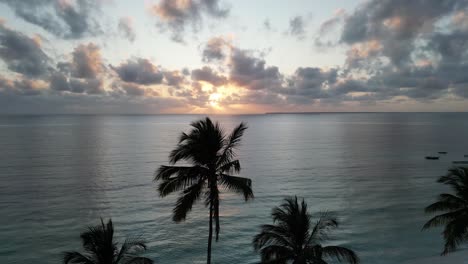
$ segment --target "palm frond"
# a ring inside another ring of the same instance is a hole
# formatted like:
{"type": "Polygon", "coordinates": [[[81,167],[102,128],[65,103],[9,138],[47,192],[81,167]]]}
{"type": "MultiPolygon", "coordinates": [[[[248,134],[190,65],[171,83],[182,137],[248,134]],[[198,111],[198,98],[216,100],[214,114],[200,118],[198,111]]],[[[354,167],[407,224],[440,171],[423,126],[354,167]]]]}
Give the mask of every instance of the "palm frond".
{"type": "Polygon", "coordinates": [[[291,238],[295,243],[295,248],[302,248],[306,244],[308,239],[310,236],[309,232],[310,224],[310,215],[307,211],[307,205],[303,199],[301,203],[299,203],[297,197],[290,197],[285,199],[283,205],[282,203],[279,207],[275,207],[272,211],[272,216],[274,223],[288,230],[291,238]]]}
{"type": "Polygon", "coordinates": [[[225,139],[223,143],[224,147],[222,151],[222,153],[219,157],[217,162],[217,166],[219,167],[230,162],[234,157],[234,151],[240,144],[241,139],[244,133],[247,128],[246,124],[242,122],[242,123],[238,125],[226,139],[225,139]]]}
{"type": "Polygon", "coordinates": [[[276,245],[270,245],[265,247],[260,250],[261,259],[263,264],[270,263],[287,263],[288,260],[290,260],[294,259],[294,252],[293,250],[289,248],[276,245]]]}
{"type": "Polygon", "coordinates": [[[355,264],[359,263],[359,259],[355,252],[347,248],[338,246],[327,246],[322,248],[322,252],[323,256],[330,258],[335,258],[340,262],[346,262],[351,264],[355,264]]]}
{"type": "Polygon", "coordinates": [[[91,258],[82,254],[78,252],[64,252],[63,257],[63,263],[66,264],[96,264],[91,258]]]}
{"type": "Polygon", "coordinates": [[[112,263],[116,264],[135,263],[152,263],[152,261],[148,259],[138,257],[138,253],[147,249],[144,242],[139,240],[126,240],[118,250],[117,246],[118,244],[113,240],[114,236],[114,229],[112,220],[110,218],[106,224],[102,218],[100,225],[90,227],[80,235],[86,254],[82,254],[77,252],[64,252],[63,264],[95,264],[112,263]],[[138,262],[128,262],[133,259],[138,262]]]}
{"type": "Polygon", "coordinates": [[[121,260],[126,259],[133,256],[141,251],[145,251],[146,249],[146,245],[144,241],[136,240],[126,239],[122,245],[117,256],[115,263],[120,263],[121,260]]]}
{"type": "Polygon", "coordinates": [[[169,156],[171,164],[174,164],[181,160],[184,160],[198,165],[211,163],[217,159],[218,152],[222,149],[224,140],[224,134],[218,123],[214,123],[208,118],[197,121],[191,124],[192,130],[188,133],[183,133],[180,137],[179,143],[169,156]]]}
{"type": "Polygon", "coordinates": [[[96,226],[90,226],[87,231],[83,232],[80,236],[82,240],[82,244],[84,249],[88,252],[93,253],[98,259],[103,258],[108,258],[112,255],[115,250],[115,246],[113,243],[113,236],[114,232],[112,220],[110,219],[106,224],[101,217],[101,224],[96,226]]]}
{"type": "Polygon", "coordinates": [[[448,211],[460,209],[466,207],[467,207],[468,203],[462,199],[454,195],[450,194],[445,194],[445,193],[439,195],[438,201],[426,207],[425,210],[426,213],[430,213],[442,211],[448,211]]]}
{"type": "Polygon", "coordinates": [[[240,143],[241,138],[248,127],[247,126],[244,122],[242,122],[234,129],[230,135],[227,140],[226,149],[233,149],[238,147],[240,143]]]}
{"type": "Polygon", "coordinates": [[[294,246],[294,242],[290,238],[291,235],[288,230],[280,226],[274,225],[262,225],[260,233],[255,236],[252,242],[254,247],[255,251],[257,251],[266,246],[274,245],[291,248],[291,250],[294,246]]]}
{"type": "Polygon", "coordinates": [[[468,235],[468,215],[465,214],[456,218],[455,218],[447,224],[444,230],[443,234],[446,242],[444,246],[444,250],[441,255],[446,255],[446,254],[455,250],[459,245],[461,243],[465,241],[468,235]]]}
{"type": "Polygon", "coordinates": [[[328,234],[331,229],[338,227],[338,222],[336,218],[328,212],[321,212],[319,216],[319,218],[315,224],[310,236],[309,243],[313,241],[319,242],[320,241],[324,241],[328,239],[328,234]]]}
{"type": "Polygon", "coordinates": [[[172,193],[186,188],[192,185],[202,179],[208,173],[206,169],[202,167],[198,166],[187,167],[167,166],[161,166],[159,170],[161,173],[157,175],[162,177],[156,177],[163,180],[158,187],[159,192],[161,197],[164,197],[172,193]],[[173,176],[168,177],[166,176],[170,174],[173,176]]]}
{"type": "Polygon", "coordinates": [[[221,165],[218,169],[218,171],[222,172],[227,174],[238,173],[241,171],[241,168],[239,160],[231,160],[233,161],[229,161],[226,163],[221,165]]]}
{"type": "Polygon", "coordinates": [[[243,195],[246,201],[255,197],[254,196],[251,186],[252,186],[252,182],[250,179],[241,177],[233,176],[225,174],[221,174],[220,177],[220,181],[223,186],[229,190],[230,190],[243,195]]]}
{"type": "Polygon", "coordinates": [[[201,192],[204,186],[204,182],[203,181],[199,181],[199,182],[189,187],[183,191],[180,197],[179,197],[173,210],[173,219],[175,222],[179,222],[185,220],[187,213],[191,211],[193,204],[197,201],[201,194],[201,192]]]}
{"type": "Polygon", "coordinates": [[[295,216],[301,215],[302,213],[307,211],[307,205],[303,204],[304,208],[300,208],[297,197],[295,196],[296,197],[291,197],[285,198],[283,203],[280,206],[273,208],[272,213],[273,221],[275,222],[284,223],[289,225],[294,223],[295,216]]]}
{"type": "Polygon", "coordinates": [[[449,169],[448,173],[444,176],[441,176],[438,180],[439,183],[442,183],[451,186],[454,191],[459,194],[462,194],[467,192],[468,178],[468,168],[459,167],[456,167],[449,169]]]}

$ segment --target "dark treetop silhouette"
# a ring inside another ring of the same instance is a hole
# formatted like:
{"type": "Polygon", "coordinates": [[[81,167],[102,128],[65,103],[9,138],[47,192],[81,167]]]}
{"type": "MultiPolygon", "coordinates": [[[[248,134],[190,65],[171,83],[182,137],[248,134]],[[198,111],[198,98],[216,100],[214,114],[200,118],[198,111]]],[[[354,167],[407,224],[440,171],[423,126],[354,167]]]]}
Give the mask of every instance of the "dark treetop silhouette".
{"type": "Polygon", "coordinates": [[[468,235],[468,168],[457,167],[450,169],[446,175],[439,178],[438,182],[445,184],[451,187],[453,194],[447,193],[443,193],[438,196],[438,201],[426,207],[425,209],[426,213],[443,212],[443,213],[432,218],[423,226],[423,230],[434,227],[445,225],[443,233],[445,241],[444,249],[441,255],[444,255],[455,250],[460,243],[467,241],[468,235]]]}
{"type": "Polygon", "coordinates": [[[173,220],[179,222],[185,219],[187,214],[192,208],[193,204],[203,196],[207,207],[209,207],[209,229],[207,255],[207,264],[211,263],[211,247],[213,231],[213,218],[215,223],[216,241],[220,230],[219,215],[220,193],[219,186],[243,195],[246,200],[253,198],[250,179],[230,175],[240,172],[241,167],[239,162],[235,157],[235,149],[239,146],[242,135],[247,127],[243,122],[235,128],[230,135],[226,135],[220,127],[218,123],[214,123],[208,118],[191,123],[192,129],[189,133],[182,133],[177,146],[169,155],[171,166],[162,166],[155,172],[155,180],[160,182],[158,188],[160,195],[164,197],[174,192],[181,191],[180,195],[173,210],[173,220]],[[191,164],[191,166],[175,166],[180,160],[191,164]]]}
{"type": "Polygon", "coordinates": [[[138,253],[146,250],[146,246],[144,242],[136,240],[126,240],[119,249],[118,244],[113,240],[114,236],[114,230],[112,221],[110,219],[106,225],[101,218],[101,225],[93,227],[89,227],[87,231],[81,233],[81,237],[82,243],[85,253],[73,252],[65,252],[63,258],[63,263],[67,264],[71,263],[76,264],[151,264],[154,262],[147,258],[138,256],[138,253]]]}
{"type": "Polygon", "coordinates": [[[326,213],[322,213],[315,223],[312,223],[312,217],[307,211],[307,205],[303,199],[300,205],[296,196],[293,198],[286,198],[283,204],[273,209],[272,214],[274,225],[263,225],[259,234],[255,236],[253,243],[254,249],[260,252],[262,263],[267,263],[284,264],[288,263],[299,264],[324,264],[328,263],[323,259],[333,257],[340,261],[345,261],[352,264],[359,263],[358,257],[352,250],[338,246],[323,246],[319,243],[325,242],[328,238],[328,234],[331,229],[338,226],[337,220],[326,213]]]}

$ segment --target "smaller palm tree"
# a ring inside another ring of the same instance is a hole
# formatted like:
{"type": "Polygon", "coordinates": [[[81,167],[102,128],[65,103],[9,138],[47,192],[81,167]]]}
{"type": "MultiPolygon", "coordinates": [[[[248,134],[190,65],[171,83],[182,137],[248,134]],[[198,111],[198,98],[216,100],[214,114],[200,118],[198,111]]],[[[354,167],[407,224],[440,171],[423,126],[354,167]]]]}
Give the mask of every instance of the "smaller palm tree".
{"type": "Polygon", "coordinates": [[[114,242],[114,230],[112,221],[109,219],[106,225],[101,218],[101,225],[93,227],[89,227],[87,231],[81,233],[81,237],[82,243],[85,253],[74,252],[65,252],[63,258],[63,263],[66,264],[142,264],[151,264],[154,262],[147,258],[138,256],[139,253],[147,249],[144,242],[136,240],[126,240],[119,249],[118,247],[118,243],[114,242]]]}
{"type": "Polygon", "coordinates": [[[446,175],[439,178],[437,182],[445,184],[451,187],[453,194],[449,193],[443,193],[438,196],[438,201],[424,208],[426,213],[442,212],[443,213],[432,218],[423,226],[423,230],[444,225],[445,227],[443,233],[445,241],[444,249],[441,255],[445,255],[450,252],[455,251],[459,244],[468,240],[468,168],[457,167],[450,169],[446,175]]]}
{"type": "Polygon", "coordinates": [[[266,263],[285,264],[289,263],[298,264],[326,264],[325,258],[335,258],[340,262],[344,261],[353,264],[359,263],[359,258],[352,250],[338,246],[322,246],[321,243],[327,241],[329,231],[338,226],[338,221],[327,213],[322,213],[315,223],[312,222],[312,218],[307,209],[307,204],[303,201],[299,204],[297,197],[292,198],[286,198],[284,203],[279,206],[274,208],[272,212],[273,225],[263,225],[259,234],[254,237],[253,244],[255,251],[260,252],[261,258],[261,263],[266,263]]]}

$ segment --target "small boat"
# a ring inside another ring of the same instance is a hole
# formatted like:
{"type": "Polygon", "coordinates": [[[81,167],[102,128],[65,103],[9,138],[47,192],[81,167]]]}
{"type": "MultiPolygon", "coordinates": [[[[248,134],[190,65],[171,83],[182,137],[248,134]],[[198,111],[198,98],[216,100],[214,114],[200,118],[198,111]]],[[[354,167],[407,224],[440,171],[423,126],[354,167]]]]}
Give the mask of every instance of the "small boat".
{"type": "Polygon", "coordinates": [[[468,164],[468,160],[464,160],[466,161],[454,161],[451,163],[456,164],[468,164]]]}
{"type": "Polygon", "coordinates": [[[464,157],[468,157],[468,155],[464,155],[464,157]]]}
{"type": "Polygon", "coordinates": [[[437,156],[426,156],[425,159],[430,160],[437,160],[440,158],[437,156]]]}
{"type": "Polygon", "coordinates": [[[441,154],[447,154],[447,152],[443,151],[441,151],[437,153],[441,154]]]}

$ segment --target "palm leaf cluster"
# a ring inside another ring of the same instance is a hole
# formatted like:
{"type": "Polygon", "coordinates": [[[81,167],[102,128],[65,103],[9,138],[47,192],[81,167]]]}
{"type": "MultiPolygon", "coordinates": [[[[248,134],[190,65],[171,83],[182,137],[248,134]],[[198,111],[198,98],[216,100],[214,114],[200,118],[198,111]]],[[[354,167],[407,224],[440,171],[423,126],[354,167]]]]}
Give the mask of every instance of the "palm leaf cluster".
{"type": "Polygon", "coordinates": [[[219,125],[207,118],[191,124],[192,130],[188,133],[182,133],[177,146],[169,155],[171,166],[162,166],[155,172],[155,180],[160,182],[158,190],[162,198],[174,192],[182,191],[173,211],[173,220],[179,222],[184,220],[196,201],[203,197],[206,206],[210,208],[210,214],[214,219],[216,226],[216,238],[220,232],[219,217],[220,187],[243,195],[246,200],[254,197],[251,187],[251,179],[231,175],[240,172],[241,168],[239,160],[235,159],[234,150],[239,146],[242,135],[247,127],[243,122],[234,129],[230,135],[226,135],[219,125]],[[190,164],[190,166],[174,166],[181,161],[190,164]]]}
{"type": "Polygon", "coordinates": [[[93,227],[89,227],[88,230],[81,234],[82,245],[84,249],[85,253],[75,252],[77,251],[64,252],[63,264],[151,264],[154,262],[147,258],[138,256],[140,253],[146,250],[146,246],[143,241],[135,240],[126,240],[119,248],[118,244],[114,240],[114,229],[112,221],[110,220],[105,224],[101,218],[101,225],[93,227]]]}
{"type": "Polygon", "coordinates": [[[339,261],[344,261],[353,264],[360,262],[357,256],[352,250],[338,246],[322,246],[321,243],[326,242],[330,231],[338,226],[337,220],[328,213],[322,213],[314,223],[312,217],[307,210],[307,204],[303,201],[299,203],[297,197],[285,199],[284,203],[272,210],[273,225],[263,225],[259,234],[255,236],[253,241],[254,249],[260,252],[262,263],[270,263],[283,264],[290,263],[299,264],[326,263],[324,259],[335,258],[339,261]]]}
{"type": "Polygon", "coordinates": [[[423,229],[427,229],[435,227],[444,226],[443,235],[445,242],[444,249],[441,255],[444,255],[455,250],[461,243],[466,241],[468,237],[468,168],[457,167],[450,169],[447,175],[443,176],[438,179],[438,182],[449,186],[453,193],[443,193],[439,195],[436,202],[426,207],[425,210],[428,213],[440,213],[429,220],[423,227],[423,229]]]}

